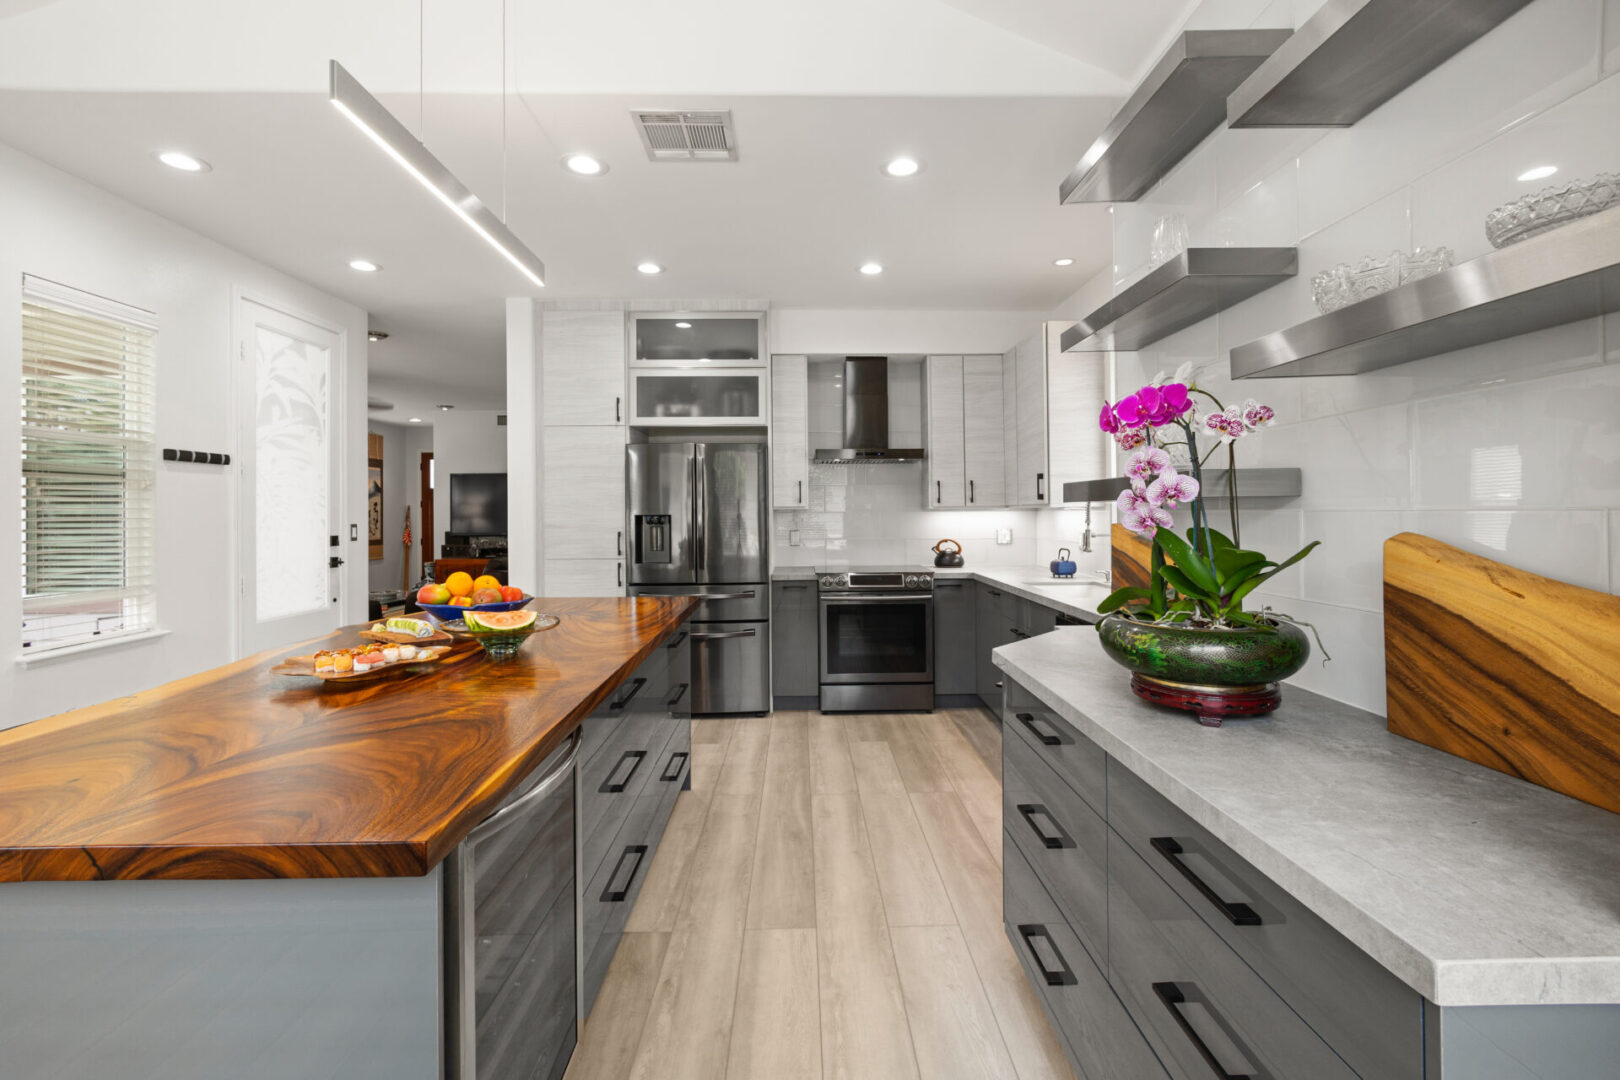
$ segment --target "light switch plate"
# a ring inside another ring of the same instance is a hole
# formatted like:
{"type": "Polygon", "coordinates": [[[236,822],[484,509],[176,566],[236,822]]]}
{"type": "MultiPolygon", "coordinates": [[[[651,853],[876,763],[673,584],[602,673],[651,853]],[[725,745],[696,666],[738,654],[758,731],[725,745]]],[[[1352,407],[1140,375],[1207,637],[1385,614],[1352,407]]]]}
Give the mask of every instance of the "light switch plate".
{"type": "Polygon", "coordinates": [[[996,543],[1001,546],[1010,545],[1013,541],[1012,530],[1009,528],[999,528],[996,532],[996,543]]]}
{"type": "Polygon", "coordinates": [[[792,547],[798,547],[801,543],[801,535],[800,530],[795,529],[789,531],[789,545],[792,547]]]}

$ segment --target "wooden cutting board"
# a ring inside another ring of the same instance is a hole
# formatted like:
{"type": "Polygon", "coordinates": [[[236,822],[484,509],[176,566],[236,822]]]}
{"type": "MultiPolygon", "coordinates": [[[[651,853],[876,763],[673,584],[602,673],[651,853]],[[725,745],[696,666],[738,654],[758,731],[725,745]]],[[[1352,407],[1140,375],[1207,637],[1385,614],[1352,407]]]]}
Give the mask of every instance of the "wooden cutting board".
{"type": "Polygon", "coordinates": [[[1620,812],[1620,597],[1571,585],[1501,564],[1417,534],[1402,533],[1386,541],[1384,551],[1384,608],[1388,717],[1388,730],[1615,812],[1620,812]]]}

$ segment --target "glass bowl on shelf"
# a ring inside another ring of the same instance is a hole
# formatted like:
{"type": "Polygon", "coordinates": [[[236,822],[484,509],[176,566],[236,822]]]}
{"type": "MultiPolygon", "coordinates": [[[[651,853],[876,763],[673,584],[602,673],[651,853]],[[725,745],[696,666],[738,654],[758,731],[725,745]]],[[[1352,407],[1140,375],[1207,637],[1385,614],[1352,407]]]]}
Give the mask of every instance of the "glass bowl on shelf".
{"type": "Polygon", "coordinates": [[[1485,218],[1486,239],[1497,249],[1543,233],[1578,219],[1620,204],[1620,173],[1601,173],[1590,179],[1552,186],[1492,210],[1485,218]]]}
{"type": "Polygon", "coordinates": [[[1366,256],[1354,266],[1343,263],[1315,275],[1311,283],[1313,300],[1320,311],[1325,314],[1443,271],[1452,266],[1454,257],[1450,248],[1442,246],[1434,248],[1418,248],[1410,252],[1393,251],[1385,256],[1366,256]]]}

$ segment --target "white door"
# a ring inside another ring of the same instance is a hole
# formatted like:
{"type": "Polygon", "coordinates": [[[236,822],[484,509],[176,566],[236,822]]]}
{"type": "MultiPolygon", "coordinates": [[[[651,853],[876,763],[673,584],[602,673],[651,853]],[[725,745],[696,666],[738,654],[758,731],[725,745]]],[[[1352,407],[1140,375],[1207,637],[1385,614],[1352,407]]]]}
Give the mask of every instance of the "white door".
{"type": "Polygon", "coordinates": [[[962,356],[929,356],[926,361],[927,437],[927,498],[929,507],[962,507],[965,503],[964,454],[963,441],[964,433],[963,360],[962,356]]]}
{"type": "Polygon", "coordinates": [[[245,655],[329,633],[340,623],[342,573],[330,563],[346,551],[341,538],[340,455],[342,436],[337,400],[341,362],[341,338],[333,331],[245,299],[238,307],[238,369],[240,498],[241,644],[245,655]]]}
{"type": "Polygon", "coordinates": [[[809,463],[808,380],[807,357],[802,355],[777,355],[772,358],[771,401],[771,457],[773,502],[776,508],[803,509],[808,505],[810,468],[809,463]]]}
{"type": "Polygon", "coordinates": [[[963,455],[968,486],[967,505],[971,507],[999,507],[1007,504],[1003,447],[1002,357],[998,355],[964,357],[963,370],[963,455]]]}

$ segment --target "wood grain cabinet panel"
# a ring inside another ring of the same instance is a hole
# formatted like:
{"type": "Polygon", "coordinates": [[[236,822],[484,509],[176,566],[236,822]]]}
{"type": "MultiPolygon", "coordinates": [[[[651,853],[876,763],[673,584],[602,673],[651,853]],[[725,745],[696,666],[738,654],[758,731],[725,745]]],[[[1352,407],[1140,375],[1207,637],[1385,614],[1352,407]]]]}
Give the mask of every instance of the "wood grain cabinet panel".
{"type": "Polygon", "coordinates": [[[807,357],[802,355],[778,355],[771,358],[771,460],[773,505],[779,509],[804,509],[808,505],[810,481],[810,447],[808,407],[808,372],[807,357]]]}
{"type": "Polygon", "coordinates": [[[625,316],[619,311],[545,311],[542,316],[541,423],[545,426],[562,425],[623,426],[625,416],[626,344],[625,316]]]}
{"type": "Polygon", "coordinates": [[[963,444],[964,474],[967,482],[966,505],[970,507],[1001,507],[1007,504],[1004,437],[1003,390],[1003,358],[997,355],[963,357],[963,444]]]}
{"type": "Polygon", "coordinates": [[[551,482],[545,483],[542,506],[542,556],[549,560],[584,559],[618,559],[624,556],[625,430],[621,427],[548,427],[542,434],[543,467],[551,482]]]}
{"type": "Polygon", "coordinates": [[[964,444],[964,403],[963,358],[958,355],[928,356],[926,364],[927,505],[933,508],[945,507],[958,508],[965,505],[964,444]]]}
{"type": "Polygon", "coordinates": [[[1046,336],[1043,329],[1019,344],[1016,350],[1017,425],[1015,442],[1017,458],[1016,483],[1011,493],[1012,505],[1037,507],[1048,505],[1050,493],[1047,438],[1048,421],[1046,336]]]}

